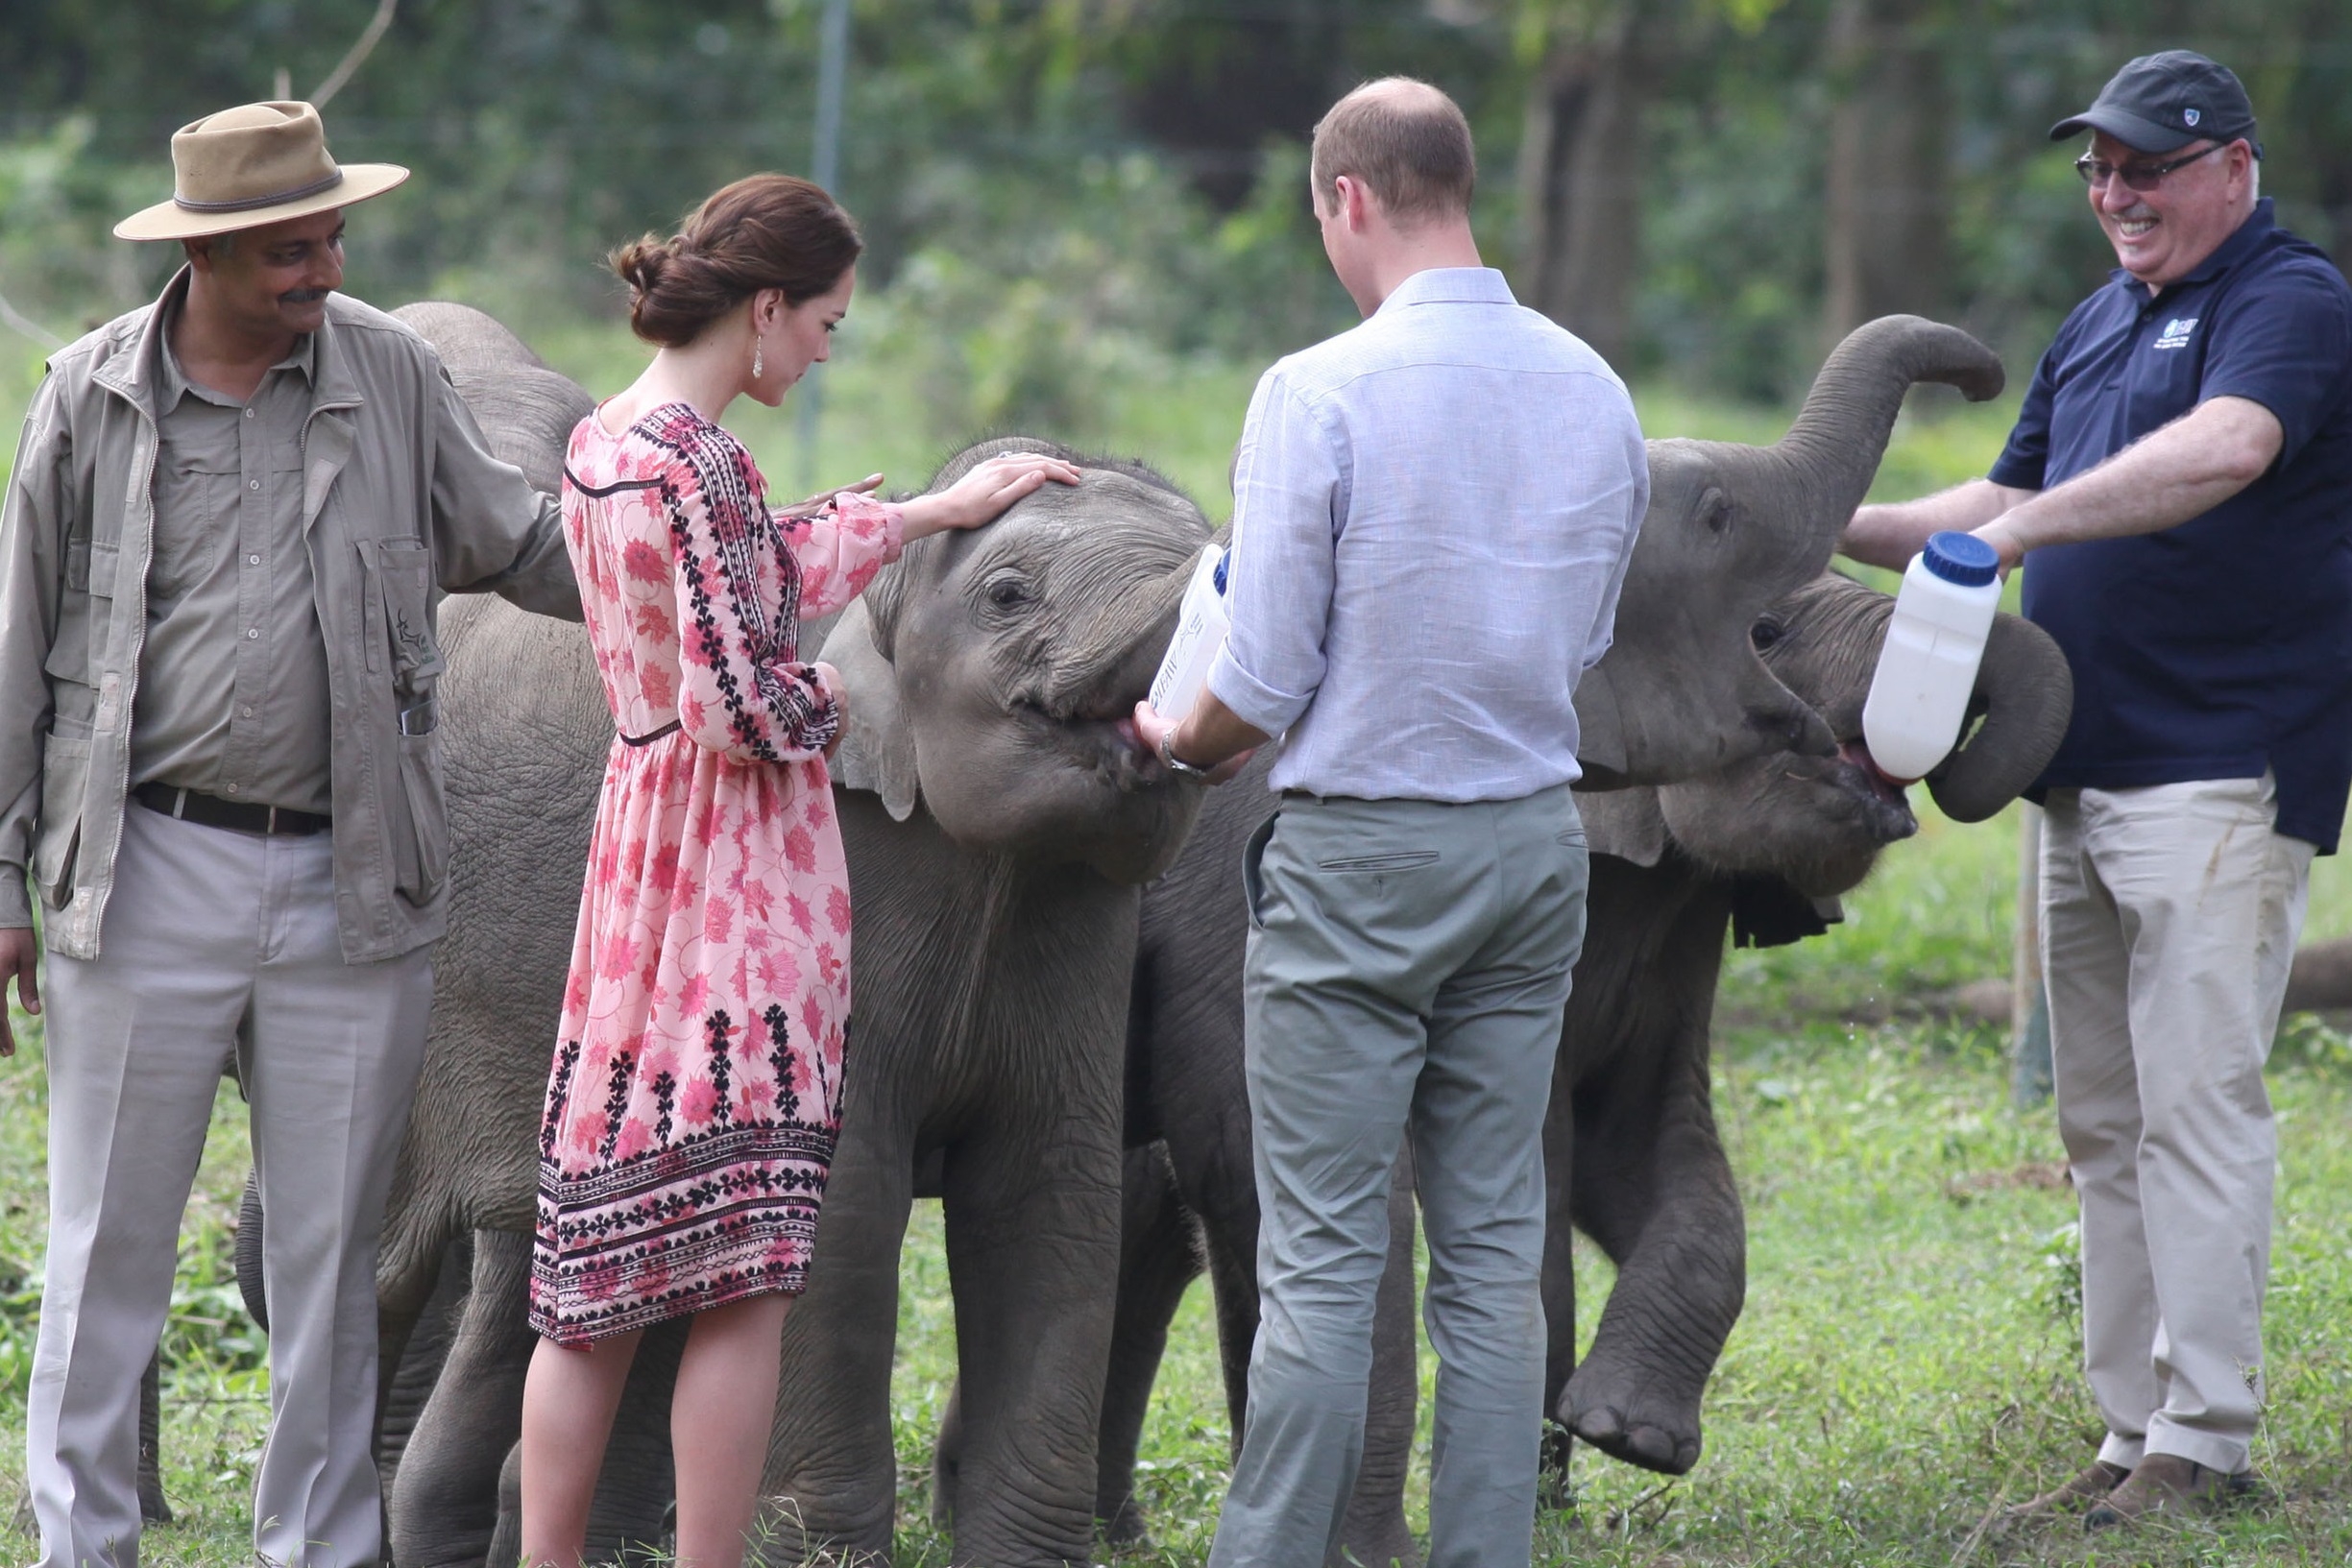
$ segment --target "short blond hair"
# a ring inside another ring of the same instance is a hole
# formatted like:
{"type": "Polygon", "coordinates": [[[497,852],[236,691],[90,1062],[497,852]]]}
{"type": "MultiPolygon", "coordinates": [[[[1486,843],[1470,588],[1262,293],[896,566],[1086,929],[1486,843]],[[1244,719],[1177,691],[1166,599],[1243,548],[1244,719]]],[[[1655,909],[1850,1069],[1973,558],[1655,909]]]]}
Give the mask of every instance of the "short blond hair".
{"type": "Polygon", "coordinates": [[[1388,77],[1365,84],[1342,98],[1314,128],[1310,177],[1319,201],[1328,207],[1336,203],[1336,180],[1344,174],[1362,181],[1392,221],[1406,225],[1421,220],[1467,216],[1476,179],[1474,145],[1467,119],[1450,96],[1431,84],[1408,77],[1388,77]]]}

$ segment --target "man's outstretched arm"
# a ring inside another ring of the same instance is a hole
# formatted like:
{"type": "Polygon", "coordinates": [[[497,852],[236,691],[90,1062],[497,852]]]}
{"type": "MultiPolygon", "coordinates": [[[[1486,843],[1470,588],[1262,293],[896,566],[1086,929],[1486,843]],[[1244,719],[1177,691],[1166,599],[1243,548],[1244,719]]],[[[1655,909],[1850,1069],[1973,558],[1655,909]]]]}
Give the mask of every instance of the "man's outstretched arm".
{"type": "Polygon", "coordinates": [[[1859,507],[1840,541],[1839,552],[1866,564],[1901,571],[1932,533],[1948,530],[1976,533],[1999,550],[2004,569],[2014,567],[2031,548],[2153,533],[2186,522],[2235,495],[2267,471],[2283,446],[2283,427],[2267,407],[2249,398],[2219,395],[2095,467],[2047,491],[2021,490],[1978,478],[1921,500],[1859,507]]]}
{"type": "Polygon", "coordinates": [[[2029,550],[2051,544],[2127,537],[2163,531],[2197,517],[2240,493],[2268,470],[2284,446],[2283,426],[2267,407],[2247,398],[2215,396],[2096,467],[2048,491],[2030,494],[1974,530],[2000,551],[2003,567],[2014,567],[2029,550]]]}

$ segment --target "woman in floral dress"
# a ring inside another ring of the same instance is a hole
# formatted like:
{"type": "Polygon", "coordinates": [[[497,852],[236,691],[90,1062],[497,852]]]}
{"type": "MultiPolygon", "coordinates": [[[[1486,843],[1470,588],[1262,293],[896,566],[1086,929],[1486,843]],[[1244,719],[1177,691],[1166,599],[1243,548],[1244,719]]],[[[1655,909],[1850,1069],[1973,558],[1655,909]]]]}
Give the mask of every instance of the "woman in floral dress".
{"type": "Polygon", "coordinates": [[[595,822],[546,1114],[530,1317],[542,1339],[527,1375],[522,1446],[523,1546],[528,1564],[578,1564],[603,1447],[639,1337],[652,1323],[694,1314],[673,1397],[679,1562],[735,1568],[743,1553],[776,1391],[781,1321],[806,1275],[839,1116],[852,929],[848,881],[825,762],[840,733],[846,696],[833,669],[799,659],[799,617],[841,609],[912,538],[987,521],[1045,481],[1077,482],[1067,463],[1022,454],[990,461],[943,493],[893,505],[870,498],[880,474],[819,501],[771,514],[750,454],[716,422],[739,394],[774,407],[826,346],[850,301],[861,242],[847,214],[807,181],[762,174],[717,191],[670,241],[646,237],[617,253],[639,335],[662,346],[645,374],[577,426],[566,459],[564,512],[588,630],[617,727],[595,822]]]}

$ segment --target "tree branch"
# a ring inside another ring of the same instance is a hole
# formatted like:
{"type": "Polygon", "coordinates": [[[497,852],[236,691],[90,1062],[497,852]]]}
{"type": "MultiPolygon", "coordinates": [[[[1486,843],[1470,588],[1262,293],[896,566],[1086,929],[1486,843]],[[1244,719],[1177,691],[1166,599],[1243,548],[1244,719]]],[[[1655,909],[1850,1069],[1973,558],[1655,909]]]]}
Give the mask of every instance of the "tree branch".
{"type": "Polygon", "coordinates": [[[0,322],[24,336],[50,350],[65,347],[65,341],[21,313],[4,296],[0,294],[0,322]]]}
{"type": "Polygon", "coordinates": [[[345,85],[373,50],[390,26],[398,0],[379,0],[376,12],[352,48],[334,69],[310,95],[309,102],[316,108],[322,108],[345,85]]]}

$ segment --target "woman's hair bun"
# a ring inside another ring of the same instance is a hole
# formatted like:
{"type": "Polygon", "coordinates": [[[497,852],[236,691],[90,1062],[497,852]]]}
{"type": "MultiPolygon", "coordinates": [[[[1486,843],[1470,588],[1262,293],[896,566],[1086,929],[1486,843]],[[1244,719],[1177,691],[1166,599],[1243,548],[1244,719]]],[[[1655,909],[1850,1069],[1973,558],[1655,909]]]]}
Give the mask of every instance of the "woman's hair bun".
{"type": "Polygon", "coordinates": [[[683,347],[758,290],[777,288],[792,307],[834,289],[863,250],[855,223],[825,191],[803,179],[765,173],[737,181],[711,196],[688,218],[679,234],[667,240],[648,233],[613,253],[609,264],[631,287],[631,325],[639,337],[663,346],[683,347]]]}
{"type": "Polygon", "coordinates": [[[615,272],[629,284],[634,296],[641,297],[654,293],[672,257],[674,242],[648,233],[623,246],[610,258],[615,272]]]}

